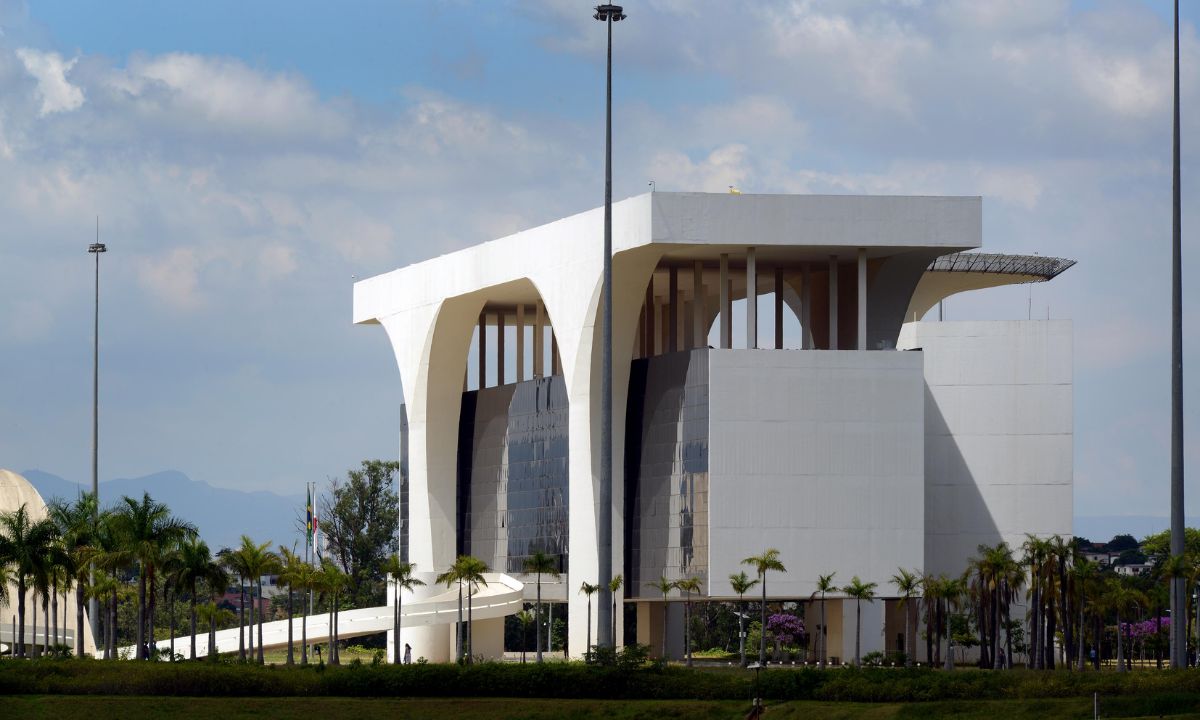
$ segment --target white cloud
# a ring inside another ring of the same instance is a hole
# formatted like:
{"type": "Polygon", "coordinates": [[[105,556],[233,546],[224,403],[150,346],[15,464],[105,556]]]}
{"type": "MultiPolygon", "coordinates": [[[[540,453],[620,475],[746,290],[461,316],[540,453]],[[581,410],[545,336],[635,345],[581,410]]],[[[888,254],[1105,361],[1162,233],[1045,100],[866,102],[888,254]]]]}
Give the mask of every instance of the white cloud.
{"type": "Polygon", "coordinates": [[[200,273],[202,265],[197,253],[193,248],[177,247],[160,256],[144,258],[138,263],[138,278],[145,289],[149,292],[153,299],[164,302],[171,307],[178,310],[192,311],[200,308],[204,301],[200,288],[200,273]]]}
{"type": "Polygon", "coordinates": [[[56,113],[76,110],[84,104],[84,94],[81,89],[73,85],[67,80],[66,75],[76,64],[77,59],[65,60],[56,52],[44,52],[28,48],[22,48],[14,52],[23,64],[27,72],[36,79],[41,101],[40,114],[44,116],[56,113]]]}

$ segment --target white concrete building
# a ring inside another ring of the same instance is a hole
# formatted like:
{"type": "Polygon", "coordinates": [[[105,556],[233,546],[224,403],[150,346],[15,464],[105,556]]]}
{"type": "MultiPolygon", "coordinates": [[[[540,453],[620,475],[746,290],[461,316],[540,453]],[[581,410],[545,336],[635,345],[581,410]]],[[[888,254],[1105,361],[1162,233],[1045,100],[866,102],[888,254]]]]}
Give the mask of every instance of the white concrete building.
{"type": "MultiPolygon", "coordinates": [[[[878,583],[881,600],[864,609],[863,652],[898,648],[904,628],[888,579],[900,568],[957,575],[980,543],[1020,543],[1026,533],[1070,535],[1072,527],[1072,353],[1070,321],[918,322],[947,295],[995,285],[1050,280],[1073,263],[1053,258],[971,253],[982,245],[981,200],[976,197],[901,197],[737,195],[654,192],[613,204],[613,573],[624,575],[617,636],[661,647],[662,623],[668,622],[672,657],[679,618],[646,583],[697,576],[708,598],[732,598],[727,577],[746,568],[741,559],[777,547],[789,572],[770,576],[768,592],[773,599],[807,601],[823,572],[878,583]]],[[[480,556],[497,572],[519,573],[525,557],[538,549],[556,556],[564,575],[553,594],[569,605],[569,654],[584,654],[588,601],[574,589],[597,578],[602,208],[355,283],[354,322],[383,324],[393,345],[404,389],[401,516],[402,550],[426,574],[446,569],[458,553],[480,556]]],[[[403,630],[415,656],[448,660],[454,643],[449,625],[403,630]]],[[[853,655],[853,604],[828,606],[829,655],[853,655]]]]}

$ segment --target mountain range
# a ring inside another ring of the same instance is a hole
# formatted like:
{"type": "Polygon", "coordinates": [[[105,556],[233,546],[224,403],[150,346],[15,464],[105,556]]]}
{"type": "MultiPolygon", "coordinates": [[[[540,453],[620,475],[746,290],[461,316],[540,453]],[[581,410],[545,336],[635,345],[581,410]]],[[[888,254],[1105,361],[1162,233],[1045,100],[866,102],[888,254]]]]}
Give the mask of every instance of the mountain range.
{"type": "MultiPolygon", "coordinates": [[[[154,500],[166,504],[174,515],[195,525],[214,553],[221,548],[239,545],[241,535],[246,534],[259,543],[270,541],[272,546],[297,544],[303,550],[303,536],[298,526],[305,511],[305,495],[285,495],[263,491],[246,491],[215,487],[201,481],[193,480],[180,471],[167,470],[140,477],[112,479],[100,482],[99,492],[102,504],[108,507],[125,495],[141,500],[143,492],[149,493],[154,500]]],[[[85,488],[81,485],[41,470],[27,470],[22,473],[48,503],[52,498],[73,499],[85,488]]]]}

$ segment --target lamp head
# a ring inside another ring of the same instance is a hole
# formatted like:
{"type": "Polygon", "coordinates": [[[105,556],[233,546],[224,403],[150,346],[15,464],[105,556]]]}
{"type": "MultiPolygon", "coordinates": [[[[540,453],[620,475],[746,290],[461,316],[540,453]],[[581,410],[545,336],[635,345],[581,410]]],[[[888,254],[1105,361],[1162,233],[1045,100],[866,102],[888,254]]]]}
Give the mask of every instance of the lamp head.
{"type": "Polygon", "coordinates": [[[102,253],[106,252],[106,245],[102,243],[94,243],[89,245],[88,250],[89,253],[102,253]]]}
{"type": "Polygon", "coordinates": [[[607,22],[610,18],[614,22],[622,20],[628,17],[623,13],[623,9],[620,5],[606,4],[595,7],[594,19],[607,22]]]}

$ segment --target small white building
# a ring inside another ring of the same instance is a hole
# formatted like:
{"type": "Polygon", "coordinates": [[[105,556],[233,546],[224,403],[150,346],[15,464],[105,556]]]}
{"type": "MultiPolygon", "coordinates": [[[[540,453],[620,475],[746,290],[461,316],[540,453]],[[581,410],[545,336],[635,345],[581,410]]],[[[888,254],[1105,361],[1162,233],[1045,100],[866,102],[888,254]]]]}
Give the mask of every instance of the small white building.
{"type": "MultiPolygon", "coordinates": [[[[681,613],[647,585],[658,578],[699,577],[704,597],[733,599],[727,576],[748,569],[741,559],[777,547],[788,570],[768,577],[771,599],[808,601],[820,573],[876,582],[881,600],[864,606],[862,652],[897,649],[905,629],[889,579],[900,568],[957,575],[980,544],[1021,544],[1026,534],[1071,536],[1073,467],[1072,327],[1070,321],[922,322],[926,313],[948,295],[1003,284],[1047,281],[1074,264],[1057,258],[983,254],[980,198],[704,194],[653,192],[613,204],[613,482],[611,555],[599,547],[602,208],[360,281],[354,285],[354,321],[384,326],[395,352],[404,389],[401,505],[402,551],[424,573],[442,571],[462,552],[481,557],[496,571],[518,573],[530,552],[546,551],[558,561],[569,610],[571,656],[584,655],[589,601],[573,589],[600,578],[600,563],[626,580],[616,600],[636,608],[629,638],[661,648],[662,623],[667,622],[671,656],[679,657],[681,613]]],[[[829,656],[853,656],[853,606],[835,598],[827,609],[829,656]]],[[[452,655],[452,630],[436,626],[402,631],[415,655],[443,661],[452,655]]],[[[504,631],[498,620],[474,630],[483,639],[504,631]]],[[[625,612],[617,612],[617,639],[624,639],[625,612]]],[[[600,608],[593,607],[591,637],[597,637],[600,608]]]]}

